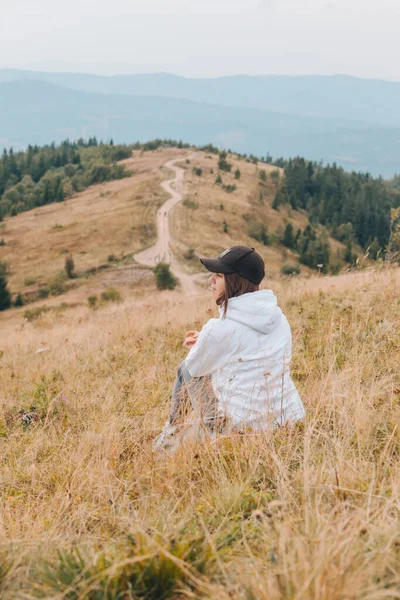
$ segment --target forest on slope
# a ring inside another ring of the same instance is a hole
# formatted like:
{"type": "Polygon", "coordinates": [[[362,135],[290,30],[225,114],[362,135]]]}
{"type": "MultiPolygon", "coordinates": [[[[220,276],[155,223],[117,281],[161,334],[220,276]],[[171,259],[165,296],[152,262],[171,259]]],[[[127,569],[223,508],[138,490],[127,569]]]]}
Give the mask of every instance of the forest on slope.
{"type": "Polygon", "coordinates": [[[117,164],[120,160],[131,157],[132,149],[128,146],[122,145],[114,146],[113,142],[106,144],[98,143],[95,137],[85,141],[81,139],[75,142],[65,141],[58,146],[53,144],[41,147],[30,145],[26,151],[15,152],[12,148],[4,150],[0,160],[0,220],[6,215],[13,216],[21,212],[56,201],[60,202],[74,194],[83,190],[93,184],[122,178],[130,174],[122,164],[117,164]]]}

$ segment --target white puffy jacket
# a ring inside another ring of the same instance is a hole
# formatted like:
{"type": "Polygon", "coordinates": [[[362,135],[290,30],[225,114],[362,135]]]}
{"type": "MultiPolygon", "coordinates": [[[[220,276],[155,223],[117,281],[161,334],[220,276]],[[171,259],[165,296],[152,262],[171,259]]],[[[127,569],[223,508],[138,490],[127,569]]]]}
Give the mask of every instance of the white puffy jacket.
{"type": "Polygon", "coordinates": [[[277,423],[281,425],[289,421],[301,420],[305,414],[304,408],[290,375],[290,366],[292,347],[291,329],[286,318],[277,304],[277,299],[271,290],[260,290],[229,299],[226,317],[220,308],[220,319],[211,318],[202,329],[196,343],[191,349],[184,363],[192,377],[211,375],[213,389],[218,401],[219,413],[227,416],[237,428],[249,427],[255,430],[260,430],[277,423]]]}

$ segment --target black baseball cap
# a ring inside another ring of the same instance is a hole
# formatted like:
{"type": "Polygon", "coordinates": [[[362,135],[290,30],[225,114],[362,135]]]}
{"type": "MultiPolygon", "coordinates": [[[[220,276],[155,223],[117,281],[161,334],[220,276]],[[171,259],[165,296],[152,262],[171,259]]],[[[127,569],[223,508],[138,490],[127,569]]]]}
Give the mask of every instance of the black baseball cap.
{"type": "Polygon", "coordinates": [[[249,281],[255,284],[259,284],[265,276],[265,266],[262,257],[251,247],[238,245],[230,248],[221,253],[217,258],[200,258],[200,260],[207,270],[213,273],[231,274],[236,273],[240,275],[249,281]]]}

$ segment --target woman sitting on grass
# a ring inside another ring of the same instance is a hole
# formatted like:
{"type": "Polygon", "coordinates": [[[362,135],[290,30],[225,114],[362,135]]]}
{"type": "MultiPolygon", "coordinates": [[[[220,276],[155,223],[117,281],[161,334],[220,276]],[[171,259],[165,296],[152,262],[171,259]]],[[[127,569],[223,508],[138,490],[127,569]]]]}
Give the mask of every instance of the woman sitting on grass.
{"type": "Polygon", "coordinates": [[[205,268],[212,273],[210,283],[221,317],[209,319],[200,332],[190,331],[186,334],[184,346],[190,350],[185,360],[180,364],[173,389],[170,416],[161,433],[154,442],[154,449],[176,450],[184,440],[214,438],[218,435],[228,435],[235,432],[256,432],[301,420],[305,414],[304,408],[290,375],[291,347],[291,330],[286,318],[277,304],[277,299],[271,290],[260,290],[259,286],[265,274],[263,259],[254,249],[246,246],[235,246],[223,252],[218,258],[206,258],[200,259],[205,268]],[[178,425],[185,413],[185,394],[189,399],[195,416],[183,425],[178,425]]]}

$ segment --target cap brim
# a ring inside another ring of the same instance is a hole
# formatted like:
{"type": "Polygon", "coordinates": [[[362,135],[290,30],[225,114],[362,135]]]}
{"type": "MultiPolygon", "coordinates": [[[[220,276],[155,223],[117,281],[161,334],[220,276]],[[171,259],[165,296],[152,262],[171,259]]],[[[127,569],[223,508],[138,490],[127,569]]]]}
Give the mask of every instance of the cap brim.
{"type": "Polygon", "coordinates": [[[200,258],[201,262],[207,270],[213,273],[217,273],[230,274],[234,272],[232,269],[225,264],[218,258],[200,258]]]}

